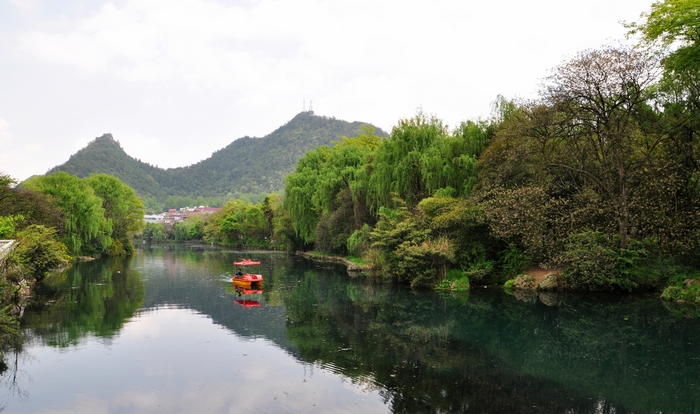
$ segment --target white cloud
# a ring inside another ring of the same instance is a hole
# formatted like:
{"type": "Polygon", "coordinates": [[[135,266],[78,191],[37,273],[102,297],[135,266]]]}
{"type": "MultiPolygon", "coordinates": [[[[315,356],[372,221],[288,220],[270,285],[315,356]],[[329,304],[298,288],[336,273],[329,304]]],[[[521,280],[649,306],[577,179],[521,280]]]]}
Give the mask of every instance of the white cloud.
{"type": "Polygon", "coordinates": [[[8,0],[10,4],[11,4],[20,10],[24,12],[32,12],[36,11],[39,7],[39,0],[8,0]]]}
{"type": "MultiPolygon", "coordinates": [[[[158,165],[174,166],[195,163],[241,135],[261,136],[271,132],[301,109],[303,96],[313,101],[316,113],[344,119],[368,121],[388,131],[400,118],[412,116],[418,106],[454,125],[463,120],[487,115],[496,95],[533,97],[539,82],[553,66],[582,49],[595,48],[608,41],[621,38],[625,31],[618,21],[634,19],[651,4],[651,0],[592,0],[585,2],[493,0],[488,2],[471,0],[270,0],[229,2],[209,0],[113,0],[87,10],[46,1],[32,7],[44,8],[42,19],[29,20],[10,35],[0,35],[0,44],[9,44],[0,55],[0,70],[17,70],[15,84],[25,83],[13,94],[2,92],[13,83],[0,84],[0,94],[23,104],[17,107],[0,102],[0,112],[12,115],[14,134],[50,146],[47,139],[84,143],[107,131],[123,142],[128,154],[158,165]],[[45,117],[55,111],[59,122],[39,126],[23,112],[45,117]],[[167,142],[176,150],[153,151],[154,143],[167,142]],[[30,102],[26,96],[31,89],[37,90],[30,102]],[[197,148],[187,148],[196,138],[197,148]]],[[[46,156],[40,173],[61,161],[46,156]]]]}
{"type": "Polygon", "coordinates": [[[43,145],[36,143],[21,143],[11,130],[11,123],[0,117],[0,173],[8,174],[13,178],[22,180],[30,176],[42,163],[40,156],[44,148],[43,145]],[[6,166],[13,167],[5,170],[6,166]]]}

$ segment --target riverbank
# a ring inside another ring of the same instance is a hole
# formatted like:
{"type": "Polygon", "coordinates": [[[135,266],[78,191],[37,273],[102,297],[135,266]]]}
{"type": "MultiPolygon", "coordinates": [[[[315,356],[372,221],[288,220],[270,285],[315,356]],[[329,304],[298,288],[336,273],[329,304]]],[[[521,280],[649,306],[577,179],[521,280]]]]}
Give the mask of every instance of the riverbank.
{"type": "Polygon", "coordinates": [[[296,254],[310,260],[318,262],[324,262],[341,263],[347,265],[347,271],[351,273],[355,273],[362,272],[368,270],[367,267],[353,262],[344,257],[336,256],[325,255],[317,252],[307,252],[298,251],[296,254]]]}

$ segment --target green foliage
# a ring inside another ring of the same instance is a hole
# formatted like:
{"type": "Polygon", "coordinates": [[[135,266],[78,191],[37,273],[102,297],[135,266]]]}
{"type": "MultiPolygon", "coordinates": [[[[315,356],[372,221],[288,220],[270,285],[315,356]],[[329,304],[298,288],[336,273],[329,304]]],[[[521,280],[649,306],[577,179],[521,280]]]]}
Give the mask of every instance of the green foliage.
{"type": "Polygon", "coordinates": [[[515,279],[510,279],[506,281],[503,286],[505,290],[509,291],[513,289],[515,281],[515,279]]]}
{"type": "Polygon", "coordinates": [[[16,229],[19,223],[24,222],[24,216],[20,214],[16,215],[6,216],[0,216],[0,239],[12,239],[15,235],[16,229]]]}
{"type": "Polygon", "coordinates": [[[85,180],[97,196],[101,198],[105,217],[111,224],[111,237],[113,242],[109,249],[110,255],[120,255],[129,253],[134,250],[129,238],[142,229],[144,225],[143,217],[145,213],[142,202],[133,189],[121,182],[118,178],[103,174],[92,174],[85,180]]]}
{"type": "Polygon", "coordinates": [[[442,197],[436,196],[423,199],[418,205],[417,209],[421,226],[429,228],[433,237],[446,237],[454,246],[454,261],[465,268],[488,259],[487,244],[491,243],[486,222],[486,218],[483,208],[470,199],[464,198],[442,197]]]}
{"type": "Polygon", "coordinates": [[[63,240],[73,255],[97,255],[106,253],[111,244],[112,223],[105,216],[105,210],[102,206],[102,201],[87,182],[64,172],[59,172],[47,176],[35,177],[25,184],[28,188],[53,197],[56,201],[57,205],[64,213],[66,233],[63,240]]]}
{"type": "Polygon", "coordinates": [[[69,263],[71,259],[66,246],[58,240],[55,229],[39,225],[32,225],[18,232],[16,236],[17,244],[7,259],[6,268],[6,277],[13,282],[17,282],[23,279],[41,281],[49,271],[69,263]]]}
{"type": "Polygon", "coordinates": [[[564,270],[562,277],[565,281],[577,289],[588,290],[611,290],[620,289],[630,291],[635,288],[641,283],[649,283],[645,279],[649,277],[644,268],[640,266],[648,256],[648,251],[643,244],[634,242],[624,249],[617,247],[617,240],[599,232],[589,231],[571,235],[561,261],[564,270]]]}
{"type": "Polygon", "coordinates": [[[0,172],[0,187],[8,187],[12,184],[16,183],[16,180],[14,179],[10,176],[4,173],[0,172]]]}
{"type": "Polygon", "coordinates": [[[669,76],[676,77],[686,71],[694,71],[697,75],[697,68],[700,61],[700,33],[698,29],[700,25],[700,16],[697,11],[700,7],[700,0],[665,0],[656,2],[651,5],[651,12],[642,14],[642,21],[628,25],[631,33],[641,33],[645,41],[652,44],[660,43],[662,47],[671,48],[664,61],[669,76]]]}
{"type": "Polygon", "coordinates": [[[468,291],[470,288],[470,281],[467,275],[463,271],[456,269],[452,269],[447,272],[447,276],[435,287],[436,290],[451,291],[457,292],[460,291],[468,291]]]}
{"type": "MultiPolygon", "coordinates": [[[[381,212],[379,221],[375,229],[370,233],[371,237],[372,247],[379,250],[378,263],[372,263],[373,267],[378,268],[385,278],[395,278],[399,280],[408,282],[415,287],[433,286],[439,278],[443,278],[447,271],[448,264],[454,260],[453,246],[446,237],[430,238],[431,230],[420,225],[418,213],[409,211],[404,205],[393,211],[387,210],[390,214],[381,212]]],[[[401,200],[396,200],[399,205],[401,200]]]]}
{"type": "Polygon", "coordinates": [[[509,244],[506,249],[501,252],[500,263],[503,275],[509,278],[517,276],[525,271],[530,263],[530,258],[514,244],[509,244]]]}
{"type": "Polygon", "coordinates": [[[167,237],[163,223],[146,223],[144,229],[141,234],[141,238],[149,242],[157,242],[164,241],[167,237]]]}
{"type": "MultiPolygon", "coordinates": [[[[185,221],[176,223],[174,225],[173,237],[175,241],[181,242],[186,241],[200,241],[204,240],[205,234],[205,229],[206,221],[199,216],[194,216],[192,217],[188,217],[185,221]]],[[[155,232],[158,230],[154,229],[150,232],[155,232]]],[[[155,233],[154,235],[150,237],[155,237],[155,233]]]]}
{"type": "Polygon", "coordinates": [[[665,288],[661,296],[664,300],[673,301],[683,301],[700,304],[700,279],[687,279],[683,285],[673,285],[665,288]]]}
{"type": "Polygon", "coordinates": [[[331,148],[324,146],[309,152],[300,160],[294,172],[287,177],[285,193],[285,208],[288,212],[297,236],[302,244],[316,243],[316,249],[342,254],[346,253],[346,239],[371,219],[366,202],[367,182],[366,169],[370,159],[381,141],[372,128],[364,128],[362,132],[352,138],[343,138],[331,148]]]}
{"type": "Polygon", "coordinates": [[[477,282],[481,281],[490,277],[494,273],[495,262],[491,260],[484,260],[471,264],[465,272],[469,280],[477,282]]]}
{"type": "Polygon", "coordinates": [[[289,213],[297,237],[304,243],[313,243],[315,238],[315,230],[320,217],[321,209],[314,201],[320,172],[325,161],[329,150],[327,147],[321,147],[316,150],[307,152],[299,161],[294,172],[286,177],[285,202],[286,209],[289,213]]]}
{"type": "Polygon", "coordinates": [[[378,149],[371,165],[373,169],[368,184],[368,202],[373,211],[377,211],[381,206],[392,206],[392,194],[396,194],[410,206],[414,206],[422,199],[432,194],[468,195],[476,182],[476,160],[486,144],[488,135],[486,126],[470,122],[463,123],[451,133],[439,119],[420,113],[413,118],[401,120],[393,129],[389,139],[384,142],[378,149]]]}
{"type": "Polygon", "coordinates": [[[351,236],[347,240],[347,249],[348,253],[352,255],[359,256],[369,247],[370,237],[370,227],[365,223],[360,230],[355,230],[351,236]]]}
{"type": "Polygon", "coordinates": [[[197,234],[202,231],[204,240],[211,242],[227,245],[247,247],[261,247],[268,248],[275,247],[271,235],[275,233],[270,228],[271,210],[266,214],[266,208],[270,209],[275,202],[268,199],[267,203],[264,201],[255,205],[239,200],[230,201],[218,212],[213,214],[200,224],[195,221],[185,225],[177,224],[175,237],[183,240],[197,234]],[[178,236],[177,231],[182,233],[178,236]]]}
{"type": "Polygon", "coordinates": [[[13,216],[22,216],[24,219],[20,221],[13,220],[15,230],[34,224],[39,224],[57,228],[61,233],[64,228],[63,212],[55,206],[55,201],[46,195],[20,187],[11,188],[7,186],[0,185],[0,204],[2,207],[2,214],[4,217],[13,216]]]}

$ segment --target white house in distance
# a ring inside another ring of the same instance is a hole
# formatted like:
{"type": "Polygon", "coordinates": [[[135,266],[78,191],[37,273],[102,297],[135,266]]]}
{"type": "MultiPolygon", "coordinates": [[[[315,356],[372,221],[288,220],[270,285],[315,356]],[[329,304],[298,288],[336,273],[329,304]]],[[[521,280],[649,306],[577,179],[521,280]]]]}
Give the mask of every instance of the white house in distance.
{"type": "Polygon", "coordinates": [[[184,219],[192,215],[205,214],[211,214],[220,211],[221,208],[198,206],[200,207],[190,208],[189,207],[178,209],[171,209],[167,212],[154,215],[145,215],[143,220],[147,223],[158,223],[171,224],[184,221],[184,219]]]}
{"type": "Polygon", "coordinates": [[[160,213],[162,214],[144,215],[144,219],[145,223],[162,223],[164,219],[164,213],[160,213]]]}

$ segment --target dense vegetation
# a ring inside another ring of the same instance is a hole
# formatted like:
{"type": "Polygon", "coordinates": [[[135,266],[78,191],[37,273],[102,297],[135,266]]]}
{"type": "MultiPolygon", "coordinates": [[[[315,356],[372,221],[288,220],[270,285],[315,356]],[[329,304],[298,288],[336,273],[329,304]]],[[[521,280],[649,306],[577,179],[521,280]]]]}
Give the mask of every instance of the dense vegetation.
{"type": "Polygon", "coordinates": [[[164,169],[144,163],[127,155],[110,133],[98,138],[72,156],[66,163],[53,168],[49,173],[63,171],[83,178],[95,173],[104,173],[117,177],[135,190],[143,200],[147,210],[158,212],[167,209],[198,205],[221,206],[228,200],[239,199],[251,202],[260,202],[267,193],[281,192],[285,176],[293,170],[295,164],[305,152],[321,145],[326,145],[342,136],[350,136],[356,134],[364,124],[359,122],[352,123],[302,112],[280,128],[263,138],[244,137],[236,140],[207,159],[186,167],[164,169]]]}
{"type": "Polygon", "coordinates": [[[310,248],[331,253],[361,256],[375,274],[419,286],[453,285],[463,279],[501,281],[517,275],[530,266],[561,269],[563,282],[572,288],[587,290],[628,290],[675,285],[665,296],[700,302],[698,275],[700,238],[699,204],[700,52],[698,9],[700,2],[667,0],[653,5],[651,12],[629,28],[643,37],[639,47],[607,46],[582,52],[555,68],[541,89],[539,98],[529,101],[497,100],[495,115],[486,121],[466,122],[451,130],[437,118],[423,114],[399,122],[387,139],[380,139],[367,130],[354,138],[308,152],[287,179],[284,200],[287,229],[278,229],[295,248],[310,248]]]}

